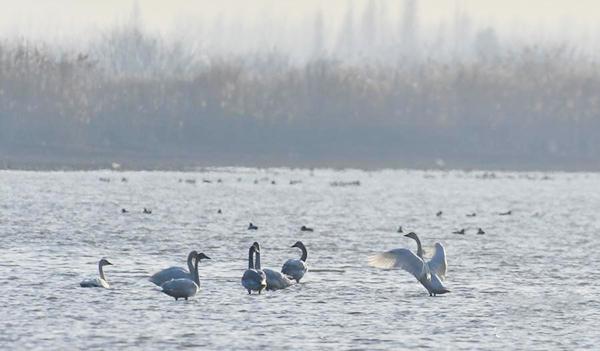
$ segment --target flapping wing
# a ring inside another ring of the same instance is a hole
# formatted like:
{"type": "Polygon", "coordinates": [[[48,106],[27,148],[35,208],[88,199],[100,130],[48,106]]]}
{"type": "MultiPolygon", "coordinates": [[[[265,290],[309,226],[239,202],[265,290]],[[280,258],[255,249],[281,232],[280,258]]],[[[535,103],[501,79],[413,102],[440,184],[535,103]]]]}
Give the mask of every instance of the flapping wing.
{"type": "Polygon", "coordinates": [[[439,243],[435,243],[435,252],[433,256],[427,263],[431,272],[432,273],[438,276],[441,280],[445,280],[447,265],[445,250],[443,246],[439,243]]]}
{"type": "Polygon", "coordinates": [[[427,270],[423,261],[410,250],[401,248],[402,249],[396,249],[381,253],[369,257],[369,265],[373,267],[385,269],[391,269],[400,268],[410,273],[418,279],[419,279],[425,274],[427,274],[427,270]]]}

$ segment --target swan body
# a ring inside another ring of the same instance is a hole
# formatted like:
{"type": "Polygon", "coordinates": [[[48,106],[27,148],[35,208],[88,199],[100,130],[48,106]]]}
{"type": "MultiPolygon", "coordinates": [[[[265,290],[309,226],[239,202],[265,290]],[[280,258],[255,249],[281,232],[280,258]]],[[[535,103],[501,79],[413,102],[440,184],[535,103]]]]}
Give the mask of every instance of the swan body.
{"type": "Polygon", "coordinates": [[[162,286],[166,282],[175,279],[188,279],[193,280],[193,274],[191,273],[194,269],[193,261],[197,255],[197,251],[192,251],[188,254],[187,263],[189,271],[181,267],[172,267],[164,269],[156,273],[149,278],[151,282],[158,286],[162,286]]]}
{"type": "Polygon", "coordinates": [[[433,256],[429,261],[425,261],[423,257],[423,252],[420,241],[415,233],[411,233],[404,235],[412,238],[417,241],[418,249],[417,254],[407,249],[402,248],[392,250],[374,255],[369,258],[369,265],[376,268],[389,269],[400,268],[412,274],[427,290],[431,296],[450,292],[441,281],[445,279],[447,265],[444,247],[439,243],[435,243],[435,252],[433,256]]]}
{"type": "Polygon", "coordinates": [[[256,246],[252,245],[249,250],[248,269],[244,273],[241,280],[242,285],[248,292],[250,295],[252,291],[256,291],[260,294],[262,290],[267,287],[266,276],[264,272],[260,268],[260,260],[258,257],[257,268],[259,268],[255,270],[254,255],[257,250],[256,246]]]}
{"type": "Polygon", "coordinates": [[[91,278],[87,278],[80,282],[80,287],[99,287],[108,289],[110,286],[106,279],[103,271],[103,267],[107,265],[113,265],[107,260],[103,258],[98,262],[99,273],[99,277],[91,278]]]}
{"type": "Polygon", "coordinates": [[[203,253],[199,253],[195,257],[194,269],[192,271],[192,279],[185,278],[173,279],[166,282],[161,286],[162,292],[172,297],[177,301],[180,298],[184,298],[186,301],[190,297],[194,296],[199,290],[200,285],[198,271],[198,264],[201,259],[211,259],[203,253]]]}
{"type": "Polygon", "coordinates": [[[292,247],[296,247],[302,249],[302,255],[300,259],[290,259],[286,261],[282,267],[281,271],[284,275],[288,276],[293,279],[298,283],[302,278],[307,271],[308,267],[306,263],[307,255],[307,249],[301,241],[297,241],[292,247]]]}
{"type": "Polygon", "coordinates": [[[267,285],[266,290],[277,290],[284,289],[292,285],[293,283],[289,278],[280,272],[274,270],[268,269],[262,269],[266,276],[266,281],[267,285]]]}

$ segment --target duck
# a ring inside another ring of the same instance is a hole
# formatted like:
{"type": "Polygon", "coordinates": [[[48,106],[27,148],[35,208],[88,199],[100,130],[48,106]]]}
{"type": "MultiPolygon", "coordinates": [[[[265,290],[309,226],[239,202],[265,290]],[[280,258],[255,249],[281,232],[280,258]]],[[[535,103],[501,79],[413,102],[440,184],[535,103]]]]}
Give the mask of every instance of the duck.
{"type": "Polygon", "coordinates": [[[146,214],[152,214],[152,210],[147,208],[143,208],[143,213],[146,214]]]}
{"type": "Polygon", "coordinates": [[[464,228],[457,231],[454,231],[451,233],[455,234],[459,234],[464,235],[465,233],[465,229],[464,228]]]}
{"type": "MultiPolygon", "coordinates": [[[[266,290],[278,290],[287,288],[293,284],[291,280],[285,275],[280,272],[266,268],[261,270],[265,273],[267,286],[266,285],[266,290]]],[[[260,267],[260,257],[261,251],[259,243],[257,241],[252,245],[257,249],[256,254],[256,266],[260,267]]]]}
{"type": "Polygon", "coordinates": [[[127,209],[123,208],[121,209],[121,213],[123,213],[124,214],[129,212],[127,209]]]}
{"type": "Polygon", "coordinates": [[[404,231],[403,232],[403,227],[401,226],[399,226],[398,230],[397,228],[397,233],[403,233],[404,231]]]}
{"type": "Polygon", "coordinates": [[[438,211],[436,214],[437,217],[441,217],[443,213],[442,211],[438,211]]]}
{"type": "Polygon", "coordinates": [[[195,256],[194,269],[191,271],[192,275],[192,279],[186,278],[173,279],[165,282],[161,286],[162,292],[174,298],[176,301],[180,298],[187,300],[191,297],[195,296],[199,290],[200,284],[199,279],[198,268],[199,262],[203,259],[211,259],[203,253],[200,253],[195,256]]]}
{"type": "Polygon", "coordinates": [[[250,230],[258,230],[258,226],[255,225],[251,222],[250,222],[247,229],[250,230]]]}
{"type": "Polygon", "coordinates": [[[91,278],[87,278],[80,282],[80,286],[85,288],[92,287],[97,287],[109,289],[110,286],[103,271],[103,267],[109,265],[113,265],[107,259],[103,258],[98,262],[99,277],[91,278]]]}
{"type": "Polygon", "coordinates": [[[474,212],[473,213],[467,214],[466,217],[476,217],[477,214],[474,212]]]}
{"type": "Polygon", "coordinates": [[[294,279],[298,284],[307,271],[308,267],[306,263],[307,255],[307,250],[305,246],[301,241],[297,241],[294,245],[290,246],[293,248],[299,248],[302,252],[300,259],[290,259],[285,262],[282,267],[281,272],[285,275],[293,279],[294,279]]]}
{"type": "Polygon", "coordinates": [[[504,216],[510,215],[512,214],[512,210],[510,210],[505,212],[499,213],[499,215],[504,216]]]}
{"type": "Polygon", "coordinates": [[[312,228],[308,227],[304,225],[302,225],[300,229],[301,231],[308,232],[312,232],[315,230],[312,228]]]}
{"type": "Polygon", "coordinates": [[[436,252],[430,261],[426,262],[422,256],[423,252],[417,235],[411,232],[405,235],[416,240],[418,245],[417,254],[408,249],[402,248],[376,254],[370,257],[368,261],[369,265],[376,268],[385,269],[389,269],[400,268],[412,274],[426,289],[430,296],[436,296],[450,292],[441,281],[445,278],[446,263],[445,256],[445,251],[441,243],[435,243],[436,252]]]}
{"type": "Polygon", "coordinates": [[[477,234],[480,235],[484,235],[485,233],[482,228],[478,228],[478,230],[477,234]]]}
{"type": "Polygon", "coordinates": [[[257,255],[257,261],[255,266],[254,258],[254,254],[257,253],[258,248],[253,244],[249,249],[248,265],[248,269],[244,273],[241,279],[241,283],[244,288],[248,291],[248,295],[252,293],[252,291],[257,291],[259,295],[262,290],[266,288],[267,286],[265,273],[260,269],[260,259],[257,255]]]}
{"type": "Polygon", "coordinates": [[[198,255],[197,251],[193,250],[188,254],[187,261],[188,270],[183,269],[185,268],[175,266],[164,269],[152,275],[148,280],[158,286],[162,286],[165,282],[174,279],[179,279],[184,278],[189,279],[193,279],[193,275],[194,265],[193,261],[196,257],[198,255]]]}

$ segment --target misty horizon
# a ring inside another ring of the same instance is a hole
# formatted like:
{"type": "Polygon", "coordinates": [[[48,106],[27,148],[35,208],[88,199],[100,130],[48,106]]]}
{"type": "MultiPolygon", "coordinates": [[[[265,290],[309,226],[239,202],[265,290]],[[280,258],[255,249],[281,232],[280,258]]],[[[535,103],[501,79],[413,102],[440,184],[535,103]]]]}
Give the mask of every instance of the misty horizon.
{"type": "MultiPolygon", "coordinates": [[[[445,27],[424,21],[421,1],[405,0],[392,17],[383,1],[348,2],[338,10],[338,22],[330,23],[325,10],[312,12],[293,30],[278,30],[274,18],[246,31],[243,24],[228,20],[208,22],[202,31],[181,31],[177,38],[148,30],[143,7],[134,4],[121,24],[97,30],[77,43],[9,36],[0,40],[0,167],[96,167],[116,161],[128,167],[179,167],[183,165],[272,165],[309,166],[506,168],[517,169],[600,169],[597,157],[600,147],[594,132],[599,126],[600,59],[584,41],[568,41],[569,36],[541,40],[526,32],[520,39],[488,25],[475,24],[466,10],[458,7],[445,27]]],[[[587,43],[598,43],[597,36],[590,35],[587,43]]]]}

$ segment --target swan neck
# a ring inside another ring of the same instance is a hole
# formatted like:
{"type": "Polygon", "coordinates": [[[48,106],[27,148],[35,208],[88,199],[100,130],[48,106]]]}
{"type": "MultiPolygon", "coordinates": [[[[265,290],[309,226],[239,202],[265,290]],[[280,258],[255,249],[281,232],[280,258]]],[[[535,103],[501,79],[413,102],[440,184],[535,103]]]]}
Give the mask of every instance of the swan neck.
{"type": "Polygon", "coordinates": [[[192,272],[193,279],[196,284],[197,285],[199,286],[200,285],[199,278],[198,268],[200,259],[197,257],[196,257],[193,271],[192,272]]]}
{"type": "Polygon", "coordinates": [[[423,252],[422,245],[420,240],[416,235],[414,238],[417,244],[417,256],[422,259],[423,259],[423,252]]]}
{"type": "Polygon", "coordinates": [[[255,267],[257,270],[261,270],[260,253],[261,252],[256,252],[255,254],[256,256],[255,267]]]}
{"type": "Polygon", "coordinates": [[[194,266],[193,260],[195,255],[191,252],[188,256],[187,260],[188,270],[189,272],[193,274],[194,266]]]}
{"type": "Polygon", "coordinates": [[[302,260],[300,261],[306,262],[307,256],[307,251],[306,247],[302,244],[300,246],[299,244],[301,251],[302,249],[302,255],[300,259],[302,260]]]}
{"type": "Polygon", "coordinates": [[[99,269],[99,275],[101,279],[106,281],[106,280],[103,270],[103,266],[100,262],[98,265],[99,269]]]}
{"type": "Polygon", "coordinates": [[[248,267],[248,269],[254,269],[254,265],[253,258],[254,250],[252,246],[249,250],[248,267]]]}

